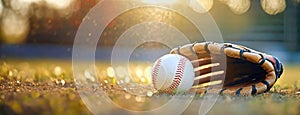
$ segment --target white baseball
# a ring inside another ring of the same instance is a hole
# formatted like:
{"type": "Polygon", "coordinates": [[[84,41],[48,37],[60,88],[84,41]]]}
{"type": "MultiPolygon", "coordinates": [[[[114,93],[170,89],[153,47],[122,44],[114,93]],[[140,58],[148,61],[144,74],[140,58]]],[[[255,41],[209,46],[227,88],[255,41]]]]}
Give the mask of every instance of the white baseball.
{"type": "Polygon", "coordinates": [[[151,69],[152,83],[155,89],[159,91],[168,92],[183,92],[189,90],[193,84],[194,80],[194,69],[192,63],[186,58],[180,55],[176,54],[167,54],[157,59],[151,69]]]}

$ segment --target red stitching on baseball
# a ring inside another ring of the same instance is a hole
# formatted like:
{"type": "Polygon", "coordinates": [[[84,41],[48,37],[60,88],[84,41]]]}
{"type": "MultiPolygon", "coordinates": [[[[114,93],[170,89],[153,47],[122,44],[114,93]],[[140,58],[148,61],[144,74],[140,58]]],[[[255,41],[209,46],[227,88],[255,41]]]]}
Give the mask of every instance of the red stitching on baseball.
{"type": "Polygon", "coordinates": [[[164,91],[169,93],[173,91],[173,89],[175,89],[179,86],[182,79],[185,66],[185,64],[187,60],[188,59],[182,58],[181,58],[177,66],[177,69],[175,74],[175,78],[174,78],[172,83],[169,88],[165,89],[164,91]]]}
{"type": "Polygon", "coordinates": [[[160,58],[157,62],[157,63],[154,68],[152,74],[152,82],[154,86],[155,90],[156,89],[155,85],[156,87],[156,82],[158,74],[159,69],[161,64],[161,60],[160,58]]]}

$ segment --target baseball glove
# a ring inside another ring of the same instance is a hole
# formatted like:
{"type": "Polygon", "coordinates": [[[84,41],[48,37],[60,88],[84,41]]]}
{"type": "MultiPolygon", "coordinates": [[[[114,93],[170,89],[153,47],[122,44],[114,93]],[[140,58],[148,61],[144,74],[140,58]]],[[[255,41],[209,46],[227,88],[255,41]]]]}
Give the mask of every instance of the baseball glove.
{"type": "Polygon", "coordinates": [[[192,63],[194,67],[195,73],[195,78],[193,86],[190,90],[199,93],[203,93],[207,92],[209,86],[214,86],[221,85],[221,88],[213,88],[208,91],[221,94],[234,95],[253,95],[263,93],[269,91],[270,89],[281,75],[283,71],[283,67],[279,60],[275,57],[270,55],[253,50],[243,46],[229,43],[222,43],[204,42],[202,43],[196,43],[184,45],[184,46],[172,49],[170,53],[173,54],[179,54],[184,56],[188,58],[192,63]]]}

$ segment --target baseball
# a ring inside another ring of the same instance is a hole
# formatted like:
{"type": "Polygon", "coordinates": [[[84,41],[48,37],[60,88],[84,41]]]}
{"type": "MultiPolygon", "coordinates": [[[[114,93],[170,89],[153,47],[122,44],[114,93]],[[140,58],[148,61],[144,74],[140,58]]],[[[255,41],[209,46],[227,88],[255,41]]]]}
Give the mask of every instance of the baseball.
{"type": "Polygon", "coordinates": [[[186,58],[180,55],[176,54],[168,54],[163,56],[156,60],[156,61],[152,67],[151,71],[152,83],[155,89],[162,92],[184,92],[190,89],[193,84],[194,80],[194,69],[192,63],[186,58]]]}

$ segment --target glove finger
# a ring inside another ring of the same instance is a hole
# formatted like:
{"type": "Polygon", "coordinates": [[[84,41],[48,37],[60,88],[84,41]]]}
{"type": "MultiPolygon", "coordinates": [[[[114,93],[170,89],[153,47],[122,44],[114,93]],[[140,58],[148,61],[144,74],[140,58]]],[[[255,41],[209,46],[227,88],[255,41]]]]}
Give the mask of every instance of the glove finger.
{"type": "Polygon", "coordinates": [[[219,81],[220,81],[221,84],[224,78],[224,72],[214,72],[216,73],[211,73],[207,74],[203,77],[196,77],[194,81],[193,86],[197,86],[198,87],[203,86],[204,83],[219,81]]]}
{"type": "Polygon", "coordinates": [[[264,54],[242,46],[231,44],[226,43],[224,44],[204,42],[204,43],[187,44],[187,45],[173,49],[170,53],[183,55],[189,59],[192,63],[195,69],[195,79],[192,90],[196,90],[196,92],[203,92],[208,90],[204,90],[208,86],[212,86],[215,81],[220,81],[219,83],[224,83],[223,89],[213,89],[207,92],[213,92],[221,94],[240,95],[250,95],[262,93],[268,91],[280,76],[283,70],[282,64],[278,60],[278,59],[264,54]],[[223,80],[225,74],[226,78],[227,79],[223,80]]]}
{"type": "Polygon", "coordinates": [[[212,60],[212,58],[210,57],[206,58],[204,58],[193,60],[191,62],[194,68],[205,65],[211,64],[212,60]]]}
{"type": "Polygon", "coordinates": [[[195,77],[204,75],[209,73],[221,71],[225,71],[223,67],[218,65],[219,64],[211,64],[209,65],[201,66],[197,68],[195,68],[195,77]]]}
{"type": "Polygon", "coordinates": [[[187,58],[192,61],[193,60],[195,60],[203,58],[210,57],[209,53],[208,55],[206,51],[200,51],[196,53],[193,49],[194,44],[188,44],[186,45],[172,49],[170,52],[172,54],[178,54],[186,57],[187,58]]]}

